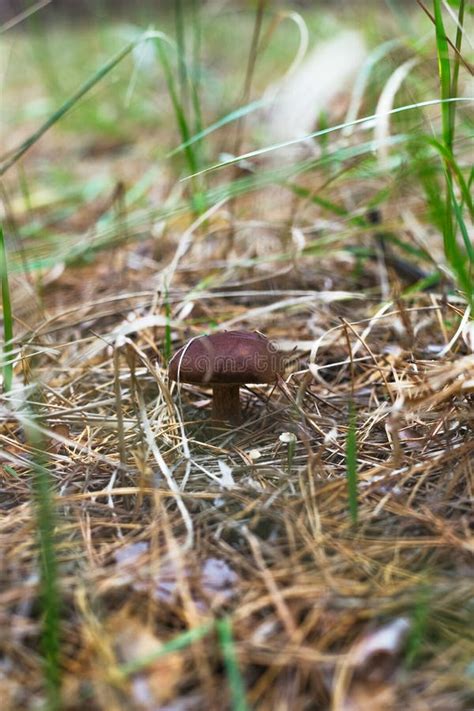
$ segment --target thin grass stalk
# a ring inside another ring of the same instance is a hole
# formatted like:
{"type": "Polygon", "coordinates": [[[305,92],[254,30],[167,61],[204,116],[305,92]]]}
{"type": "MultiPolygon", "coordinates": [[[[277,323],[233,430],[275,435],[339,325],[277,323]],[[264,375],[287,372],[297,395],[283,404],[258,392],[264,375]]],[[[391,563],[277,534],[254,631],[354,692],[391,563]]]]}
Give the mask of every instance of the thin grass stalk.
{"type": "Polygon", "coordinates": [[[230,619],[227,617],[216,622],[217,632],[223,658],[229,686],[231,699],[231,707],[232,711],[249,711],[249,707],[246,700],[246,691],[244,681],[238,663],[236,651],[235,642],[232,631],[232,624],[230,619]]]}
{"type": "Polygon", "coordinates": [[[452,246],[450,263],[452,268],[455,273],[460,286],[464,292],[469,305],[474,306],[474,280],[473,276],[474,264],[474,251],[460,205],[457,201],[452,185],[447,175],[446,177],[447,189],[451,207],[462,237],[465,248],[464,254],[455,239],[452,246]]]}
{"type": "Polygon", "coordinates": [[[13,364],[12,359],[13,343],[13,322],[8,273],[7,255],[3,229],[0,224],[0,273],[3,315],[3,333],[4,337],[3,352],[3,387],[5,394],[11,390],[13,379],[13,364]]]}
{"type": "MultiPolygon", "coordinates": [[[[242,98],[241,102],[246,105],[249,99],[253,77],[254,75],[260,40],[263,18],[267,0],[258,0],[258,4],[255,19],[253,32],[246,70],[242,98]]],[[[233,154],[237,155],[239,153],[244,129],[244,118],[243,116],[237,122],[236,131],[236,135],[233,154]]]]}
{"type": "Polygon", "coordinates": [[[47,465],[47,455],[43,439],[37,427],[32,425],[31,414],[24,421],[25,436],[33,451],[32,472],[32,486],[34,503],[36,511],[36,528],[39,550],[40,591],[39,595],[42,618],[41,627],[41,649],[43,657],[43,676],[47,699],[47,711],[58,711],[61,707],[60,691],[61,687],[60,653],[61,643],[60,633],[61,613],[61,601],[56,549],[56,514],[51,483],[51,474],[47,465]]]}
{"type": "Polygon", "coordinates": [[[160,59],[162,65],[168,90],[175,114],[183,142],[187,144],[185,151],[186,158],[191,171],[193,166],[197,165],[194,152],[188,143],[190,136],[189,129],[183,105],[180,101],[178,95],[176,88],[176,84],[166,52],[161,41],[157,41],[157,45],[160,59]]]}
{"type": "Polygon", "coordinates": [[[230,123],[236,121],[240,118],[263,107],[269,105],[267,100],[258,99],[227,114],[220,119],[205,128],[191,137],[186,143],[182,143],[167,154],[167,159],[182,151],[188,146],[203,141],[201,140],[215,131],[230,123]]]}
{"type": "MultiPolygon", "coordinates": [[[[317,138],[327,133],[331,133],[339,131],[351,126],[356,126],[380,118],[379,114],[373,114],[352,121],[348,123],[337,124],[323,130],[319,130],[298,138],[292,139],[266,147],[250,151],[211,165],[200,171],[199,175],[227,167],[244,160],[249,160],[279,150],[317,138]]],[[[464,103],[472,103],[473,99],[466,97],[458,97],[445,100],[435,99],[415,103],[394,108],[386,112],[384,115],[389,116],[396,115],[411,110],[453,102],[464,103]]],[[[185,179],[190,179],[195,177],[195,175],[188,175],[185,179]]],[[[372,140],[372,151],[376,147],[372,140]]]]}
{"type": "Polygon", "coordinates": [[[466,206],[472,219],[474,219],[474,203],[471,194],[470,186],[468,181],[466,181],[459,166],[453,156],[445,146],[438,140],[430,136],[424,137],[425,142],[434,147],[446,164],[449,164],[453,178],[457,182],[458,188],[462,196],[463,202],[466,206]]]}
{"type": "MultiPolygon", "coordinates": [[[[451,74],[449,50],[442,14],[442,8],[440,0],[433,0],[437,52],[441,99],[445,100],[451,98],[451,74]]],[[[452,189],[452,178],[448,163],[446,169],[446,187],[444,225],[444,246],[446,257],[451,264],[454,257],[454,247],[455,235],[451,204],[450,193],[452,189]]],[[[453,138],[454,132],[453,111],[450,103],[443,103],[441,108],[442,124],[442,135],[444,146],[451,156],[452,154],[453,138]]]]}
{"type": "MultiPolygon", "coordinates": [[[[202,83],[201,68],[201,46],[202,36],[200,7],[197,0],[191,0],[192,36],[192,43],[191,78],[190,83],[191,99],[194,117],[194,130],[195,134],[200,134],[203,129],[203,124],[201,104],[201,87],[202,83]]],[[[196,155],[196,161],[201,167],[203,163],[202,154],[203,145],[202,141],[198,141],[195,151],[196,155]]],[[[198,179],[199,193],[205,192],[205,179],[202,177],[198,179]]],[[[204,200],[200,208],[200,212],[206,211],[207,202],[204,200]]]]}
{"type": "Polygon", "coordinates": [[[123,665],[119,666],[119,672],[124,675],[130,675],[135,674],[145,669],[159,659],[171,653],[177,652],[187,648],[192,644],[203,639],[213,631],[214,627],[214,623],[204,623],[204,624],[181,633],[175,637],[159,646],[156,650],[123,665]]]}
{"type": "MultiPolygon", "coordinates": [[[[458,90],[459,73],[461,61],[461,53],[463,34],[465,7],[465,0],[460,0],[460,4],[458,14],[458,22],[455,43],[456,52],[454,56],[452,77],[451,90],[451,96],[457,96],[458,90]]],[[[453,104],[451,114],[451,132],[454,136],[455,126],[456,104],[453,104]]]]}
{"type": "MultiPolygon", "coordinates": [[[[166,51],[161,40],[157,40],[157,47],[160,60],[163,70],[169,94],[171,100],[182,141],[186,146],[184,150],[189,169],[194,176],[198,171],[198,163],[196,153],[193,146],[190,143],[191,134],[189,128],[184,105],[179,98],[176,83],[166,51]]],[[[192,191],[195,202],[195,206],[199,212],[204,211],[205,200],[203,194],[200,190],[196,189],[192,191]]],[[[193,177],[194,189],[197,184],[193,177]]],[[[181,57],[177,61],[182,62],[181,57]]]]}
{"type": "Polygon", "coordinates": [[[16,26],[20,24],[39,11],[48,5],[53,1],[51,0],[39,0],[26,9],[21,12],[17,14],[10,20],[4,23],[0,27],[0,35],[12,29],[16,26]]]}
{"type": "Polygon", "coordinates": [[[202,28],[201,24],[200,3],[196,0],[191,0],[191,6],[192,28],[193,32],[192,36],[193,40],[192,45],[192,70],[193,72],[191,85],[195,122],[194,130],[195,134],[199,134],[203,129],[202,115],[200,97],[202,78],[201,63],[202,28]]]}
{"type": "MultiPolygon", "coordinates": [[[[193,111],[194,133],[200,133],[202,129],[202,119],[199,90],[200,72],[200,17],[195,0],[191,1],[191,23],[193,40],[192,51],[191,74],[187,69],[186,23],[182,0],[177,0],[175,4],[175,25],[178,61],[178,72],[180,91],[181,108],[185,116],[189,115],[190,103],[193,111]]],[[[200,151],[200,143],[193,150],[195,163],[200,165],[199,155],[200,151]]],[[[188,129],[188,136],[190,136],[189,125],[191,120],[189,116],[187,121],[188,129]]],[[[201,185],[199,192],[203,189],[201,185]]],[[[202,179],[198,182],[202,184],[202,179]]]]}
{"type": "Polygon", "coordinates": [[[54,125],[68,113],[77,103],[86,94],[97,84],[142,42],[151,40],[159,37],[161,41],[168,39],[162,33],[149,31],[145,33],[135,40],[131,42],[106,62],[88,79],[84,82],[74,94],[70,97],[35,131],[16,149],[9,152],[0,159],[0,177],[13,165],[54,125]]]}
{"type": "MultiPolygon", "coordinates": [[[[444,155],[446,192],[445,197],[444,236],[444,245],[446,257],[457,277],[459,284],[466,294],[467,301],[472,305],[474,296],[474,288],[472,274],[473,263],[472,248],[461,210],[454,191],[452,167],[454,162],[453,149],[455,130],[456,102],[445,101],[454,98],[452,94],[453,90],[457,90],[459,66],[456,67],[456,58],[460,58],[460,53],[462,41],[462,31],[459,27],[456,39],[455,66],[452,77],[448,41],[443,22],[441,0],[433,0],[441,98],[443,102],[442,107],[442,136],[445,151],[444,155]],[[465,247],[465,254],[459,247],[457,243],[455,224],[459,227],[465,247]],[[466,256],[471,265],[466,267],[466,256]]],[[[463,18],[464,12],[464,3],[461,3],[458,17],[463,18]]]]}
{"type": "Polygon", "coordinates": [[[421,586],[416,595],[415,603],[412,615],[411,631],[407,643],[407,649],[405,661],[408,668],[413,668],[419,657],[426,637],[428,620],[430,605],[428,590],[425,585],[421,586]]]}
{"type": "Polygon", "coordinates": [[[358,518],[358,488],[357,465],[357,421],[355,408],[353,402],[351,402],[349,412],[349,423],[346,441],[346,470],[349,513],[353,524],[357,524],[358,518]]]}
{"type": "Polygon", "coordinates": [[[185,112],[187,109],[189,98],[189,90],[188,75],[186,63],[186,49],[185,26],[182,0],[175,0],[174,5],[175,30],[178,53],[178,77],[181,100],[181,105],[185,112]]]}
{"type": "Polygon", "coordinates": [[[164,354],[164,358],[166,365],[171,358],[172,352],[172,338],[171,315],[171,309],[168,289],[166,289],[165,294],[165,312],[166,320],[165,331],[164,354]]]}
{"type": "Polygon", "coordinates": [[[31,13],[26,20],[26,25],[35,62],[34,62],[40,73],[45,86],[50,95],[56,101],[62,96],[62,90],[60,82],[60,75],[56,58],[52,53],[50,43],[44,41],[44,34],[39,13],[31,13]]]}

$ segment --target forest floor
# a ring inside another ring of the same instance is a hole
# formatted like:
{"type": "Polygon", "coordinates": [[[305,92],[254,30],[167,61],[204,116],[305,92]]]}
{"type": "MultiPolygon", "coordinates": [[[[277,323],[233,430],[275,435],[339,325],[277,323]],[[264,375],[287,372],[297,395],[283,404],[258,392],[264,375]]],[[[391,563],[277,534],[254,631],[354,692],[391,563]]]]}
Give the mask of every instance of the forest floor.
{"type": "MultiPolygon", "coordinates": [[[[441,107],[425,106],[391,117],[391,126],[369,119],[347,131],[323,132],[347,120],[356,83],[335,94],[314,127],[322,132],[307,149],[280,159],[278,149],[235,161],[227,157],[271,145],[263,115],[250,108],[240,120],[231,112],[262,97],[266,87],[285,72],[305,38],[299,17],[257,16],[239,11],[237,23],[228,7],[222,14],[201,12],[200,34],[186,26],[187,50],[200,58],[199,107],[190,88],[193,80],[159,54],[135,48],[3,173],[1,191],[14,331],[12,387],[0,396],[0,689],[3,709],[190,711],[230,709],[368,711],[395,709],[460,711],[474,704],[472,562],[474,337],[466,293],[446,258],[442,229],[443,161],[426,139],[441,135],[441,107]],[[243,425],[232,428],[211,426],[209,388],[168,382],[166,365],[172,353],[191,337],[224,329],[260,330],[285,353],[286,371],[278,385],[242,387],[243,425]],[[183,115],[190,135],[228,115],[228,123],[170,157],[168,153],[184,142],[183,115]],[[224,160],[225,166],[189,180],[189,174],[224,160]],[[252,64],[252,36],[266,40],[252,64]],[[374,134],[385,136],[384,148],[371,143],[374,134]]],[[[3,163],[90,76],[137,34],[130,25],[98,23],[91,28],[39,28],[3,34],[3,163]]],[[[439,96],[434,29],[417,5],[406,17],[410,31],[384,5],[359,30],[368,50],[357,77],[370,70],[356,118],[377,114],[379,97],[401,65],[407,69],[391,107],[431,101],[439,96]]],[[[349,12],[338,17],[312,12],[304,16],[311,46],[357,21],[349,12]]],[[[468,175],[470,127],[467,107],[459,105],[455,146],[460,175],[468,175]]],[[[166,18],[165,32],[179,35],[179,18],[166,18]]]]}

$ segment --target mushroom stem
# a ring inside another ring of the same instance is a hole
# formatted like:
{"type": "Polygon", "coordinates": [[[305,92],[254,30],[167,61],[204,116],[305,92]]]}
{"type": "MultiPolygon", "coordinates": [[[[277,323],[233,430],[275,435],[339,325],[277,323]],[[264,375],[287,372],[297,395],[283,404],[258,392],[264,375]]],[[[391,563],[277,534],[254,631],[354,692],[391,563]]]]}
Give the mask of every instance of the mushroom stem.
{"type": "Polygon", "coordinates": [[[228,422],[234,425],[240,424],[241,420],[241,413],[239,391],[239,385],[232,385],[214,384],[213,390],[212,417],[214,420],[228,422]]]}

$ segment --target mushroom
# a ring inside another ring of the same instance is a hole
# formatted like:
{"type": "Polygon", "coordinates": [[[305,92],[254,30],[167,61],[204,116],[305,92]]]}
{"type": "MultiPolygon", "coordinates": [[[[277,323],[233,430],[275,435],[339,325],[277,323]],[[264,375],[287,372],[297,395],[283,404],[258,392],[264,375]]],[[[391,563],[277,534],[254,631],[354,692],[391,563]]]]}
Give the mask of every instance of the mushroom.
{"type": "Polygon", "coordinates": [[[212,419],[227,422],[235,425],[241,423],[241,411],[239,393],[239,386],[245,384],[268,384],[276,382],[278,376],[282,371],[282,358],[276,347],[264,336],[258,332],[242,331],[225,331],[194,338],[176,352],[170,361],[168,371],[170,379],[179,382],[210,385],[213,389],[212,419]]]}

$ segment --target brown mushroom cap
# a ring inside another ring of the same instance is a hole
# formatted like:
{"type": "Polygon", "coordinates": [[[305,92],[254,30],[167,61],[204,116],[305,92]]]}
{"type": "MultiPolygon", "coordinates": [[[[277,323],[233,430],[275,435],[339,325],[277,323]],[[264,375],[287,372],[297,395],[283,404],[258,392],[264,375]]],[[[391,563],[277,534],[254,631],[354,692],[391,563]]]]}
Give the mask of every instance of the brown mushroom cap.
{"type": "Polygon", "coordinates": [[[239,385],[248,383],[261,384],[273,383],[282,372],[282,358],[275,346],[264,336],[256,332],[244,331],[225,331],[195,338],[176,352],[170,361],[168,372],[171,380],[190,383],[216,385],[239,385]]]}

